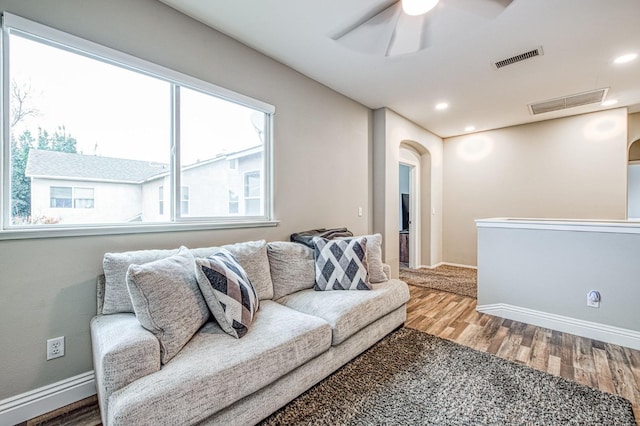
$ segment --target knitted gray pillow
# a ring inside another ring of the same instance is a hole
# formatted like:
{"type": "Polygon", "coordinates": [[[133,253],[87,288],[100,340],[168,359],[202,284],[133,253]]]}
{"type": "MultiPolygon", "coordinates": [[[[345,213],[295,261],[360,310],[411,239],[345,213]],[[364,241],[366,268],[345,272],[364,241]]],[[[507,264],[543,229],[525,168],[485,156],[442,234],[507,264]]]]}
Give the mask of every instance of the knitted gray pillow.
{"type": "Polygon", "coordinates": [[[141,265],[133,264],[129,266],[127,274],[127,285],[136,316],[142,326],[153,333],[159,339],[161,352],[161,361],[164,365],[173,358],[209,318],[210,314],[197,283],[195,273],[195,259],[186,247],[181,247],[176,255],[141,265]]]}

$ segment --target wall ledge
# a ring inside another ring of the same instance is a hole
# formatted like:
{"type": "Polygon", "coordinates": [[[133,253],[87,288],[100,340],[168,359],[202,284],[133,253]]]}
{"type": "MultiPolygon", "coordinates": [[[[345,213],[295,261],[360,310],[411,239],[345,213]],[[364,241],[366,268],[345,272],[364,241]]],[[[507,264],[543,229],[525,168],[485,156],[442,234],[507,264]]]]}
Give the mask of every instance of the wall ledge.
{"type": "Polygon", "coordinates": [[[609,233],[640,234],[640,221],[612,220],[591,220],[569,219],[538,219],[516,218],[493,218],[489,219],[480,219],[475,221],[477,228],[506,228],[517,229],[540,230],[563,231],[609,233]]]}
{"type": "Polygon", "coordinates": [[[618,345],[638,350],[640,350],[640,332],[636,331],[607,325],[544,312],[501,303],[477,306],[477,311],[483,313],[505,318],[538,326],[618,345]]]}
{"type": "Polygon", "coordinates": [[[24,422],[33,418],[60,408],[96,394],[95,379],[94,372],[90,371],[28,392],[27,392],[0,401],[0,425],[12,425],[24,422]]]}

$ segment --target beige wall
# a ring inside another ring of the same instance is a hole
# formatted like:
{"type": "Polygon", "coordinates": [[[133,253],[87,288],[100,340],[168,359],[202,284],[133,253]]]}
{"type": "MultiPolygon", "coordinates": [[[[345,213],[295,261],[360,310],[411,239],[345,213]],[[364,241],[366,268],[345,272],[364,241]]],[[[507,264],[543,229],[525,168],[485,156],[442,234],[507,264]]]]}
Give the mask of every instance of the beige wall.
{"type": "Polygon", "coordinates": [[[4,342],[0,351],[0,400],[91,370],[89,321],[95,313],[95,279],[101,272],[101,260],[105,252],[150,248],[169,248],[184,244],[191,247],[206,246],[262,238],[269,240],[286,239],[292,232],[319,227],[345,226],[357,233],[367,233],[370,228],[370,110],[282,65],[154,0],[68,0],[62,1],[0,0],[0,9],[88,39],[276,105],[274,130],[275,184],[275,218],[281,221],[279,227],[233,230],[0,241],[0,334],[4,342]],[[62,335],[67,336],[65,357],[45,362],[45,340],[62,335]],[[364,207],[363,217],[358,217],[358,207],[364,207]]]}
{"type": "Polygon", "coordinates": [[[443,174],[442,149],[442,139],[385,107],[374,111],[373,181],[375,190],[373,194],[374,202],[374,231],[383,233],[383,257],[392,268],[392,275],[397,276],[399,264],[399,235],[398,231],[399,213],[397,205],[399,198],[399,177],[400,145],[406,144],[414,148],[421,156],[421,205],[422,213],[421,240],[423,257],[420,261],[420,265],[431,266],[442,261],[442,178],[443,174]],[[434,207],[436,214],[425,218],[434,207]]]}
{"type": "Polygon", "coordinates": [[[529,124],[445,139],[444,144],[444,261],[476,266],[476,234],[475,219],[497,217],[626,219],[627,167],[627,114],[625,108],[529,124]]]}

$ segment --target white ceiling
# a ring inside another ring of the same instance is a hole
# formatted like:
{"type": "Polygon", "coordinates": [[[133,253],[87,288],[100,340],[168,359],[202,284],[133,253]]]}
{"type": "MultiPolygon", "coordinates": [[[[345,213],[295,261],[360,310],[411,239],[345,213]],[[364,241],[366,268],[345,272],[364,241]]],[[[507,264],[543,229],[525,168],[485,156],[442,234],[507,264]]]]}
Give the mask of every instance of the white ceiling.
{"type": "Polygon", "coordinates": [[[494,19],[478,19],[477,15],[465,12],[463,3],[494,2],[501,0],[441,0],[439,8],[450,10],[457,6],[458,12],[438,21],[438,10],[432,15],[434,32],[430,47],[416,53],[391,57],[356,52],[331,38],[394,1],[386,0],[161,0],[161,1],[275,59],[372,109],[388,107],[441,137],[448,137],[465,133],[465,126],[474,125],[478,131],[605,109],[599,104],[531,116],[527,104],[602,88],[609,88],[607,98],[620,100],[615,107],[630,106],[630,112],[640,111],[640,58],[630,63],[615,66],[612,61],[619,55],[631,52],[640,53],[640,0],[516,0],[494,19]],[[533,49],[542,45],[544,55],[498,69],[491,62],[533,49]],[[438,112],[434,107],[437,102],[449,102],[450,108],[438,112]]]}

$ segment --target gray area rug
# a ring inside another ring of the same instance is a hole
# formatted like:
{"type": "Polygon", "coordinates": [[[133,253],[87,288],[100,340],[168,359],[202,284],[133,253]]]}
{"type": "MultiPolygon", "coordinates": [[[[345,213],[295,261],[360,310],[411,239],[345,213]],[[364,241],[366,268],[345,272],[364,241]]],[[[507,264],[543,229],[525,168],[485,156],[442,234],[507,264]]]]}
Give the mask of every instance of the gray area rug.
{"type": "Polygon", "coordinates": [[[412,269],[400,266],[399,278],[411,285],[436,289],[475,298],[477,298],[477,269],[458,267],[446,265],[442,265],[433,269],[426,268],[412,269]]]}
{"type": "Polygon", "coordinates": [[[624,398],[612,395],[459,345],[416,330],[402,328],[388,336],[369,350],[265,420],[264,425],[465,425],[636,425],[630,403],[624,398]]]}

